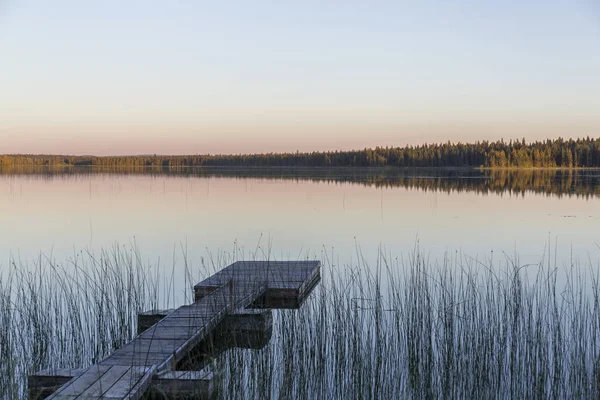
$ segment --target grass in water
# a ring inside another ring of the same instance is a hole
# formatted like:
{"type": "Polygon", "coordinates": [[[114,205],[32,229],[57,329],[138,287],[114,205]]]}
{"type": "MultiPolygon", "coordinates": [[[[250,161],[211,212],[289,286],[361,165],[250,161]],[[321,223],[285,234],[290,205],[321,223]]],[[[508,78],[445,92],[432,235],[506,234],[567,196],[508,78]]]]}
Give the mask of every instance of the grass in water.
{"type": "MultiPolygon", "coordinates": [[[[515,259],[482,262],[458,255],[435,262],[425,259],[418,250],[403,260],[381,255],[370,264],[359,256],[358,261],[342,267],[323,254],[323,280],[300,310],[275,311],[272,342],[260,351],[232,349],[215,360],[220,398],[504,398],[600,398],[600,293],[598,264],[574,265],[558,268],[545,261],[538,265],[520,266],[515,259]]],[[[0,393],[2,398],[26,398],[27,374],[46,368],[83,367],[98,361],[135,336],[137,313],[165,306],[172,294],[174,280],[183,280],[187,288],[238,257],[221,255],[193,267],[184,256],[185,271],[182,276],[160,277],[155,268],[143,263],[137,250],[117,247],[97,255],[82,252],[63,265],[41,257],[32,267],[13,261],[0,278],[0,393]]]]}

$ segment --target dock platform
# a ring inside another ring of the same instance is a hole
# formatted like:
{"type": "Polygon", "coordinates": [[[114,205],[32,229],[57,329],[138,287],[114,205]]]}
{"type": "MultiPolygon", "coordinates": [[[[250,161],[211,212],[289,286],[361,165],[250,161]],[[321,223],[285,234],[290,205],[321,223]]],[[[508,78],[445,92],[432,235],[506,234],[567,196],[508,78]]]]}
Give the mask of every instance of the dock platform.
{"type": "Polygon", "coordinates": [[[240,261],[229,266],[194,286],[195,302],[173,310],[148,312],[138,316],[138,336],[95,365],[83,370],[42,371],[29,377],[30,399],[141,399],[146,394],[157,390],[166,398],[185,398],[186,393],[190,393],[189,398],[208,398],[214,394],[213,374],[207,360],[232,347],[260,348],[268,343],[272,328],[271,308],[299,308],[303,302],[320,280],[320,263],[316,261],[240,261]]]}

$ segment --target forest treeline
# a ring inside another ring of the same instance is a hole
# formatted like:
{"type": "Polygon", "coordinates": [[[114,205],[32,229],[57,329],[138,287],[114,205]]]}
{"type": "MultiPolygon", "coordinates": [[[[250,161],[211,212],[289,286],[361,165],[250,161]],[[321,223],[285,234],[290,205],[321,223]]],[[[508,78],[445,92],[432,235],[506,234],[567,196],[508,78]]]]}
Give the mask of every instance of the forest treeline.
{"type": "Polygon", "coordinates": [[[134,166],[188,167],[196,166],[317,167],[474,167],[501,168],[587,168],[600,167],[600,138],[588,138],[565,140],[561,138],[527,143],[524,139],[506,142],[503,140],[492,142],[428,144],[416,146],[394,147],[378,147],[371,149],[344,151],[213,155],[177,155],[105,156],[19,155],[0,155],[0,165],[85,165],[111,167],[134,166]]]}

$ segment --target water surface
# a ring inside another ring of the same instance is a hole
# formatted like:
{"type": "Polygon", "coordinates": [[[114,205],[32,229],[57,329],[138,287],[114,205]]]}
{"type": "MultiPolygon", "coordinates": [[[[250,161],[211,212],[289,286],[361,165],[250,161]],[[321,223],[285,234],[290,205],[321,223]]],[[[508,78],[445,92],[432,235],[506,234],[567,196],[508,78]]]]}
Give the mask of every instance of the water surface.
{"type": "Polygon", "coordinates": [[[552,263],[568,265],[573,259],[598,265],[600,236],[600,171],[515,171],[355,169],[111,169],[32,167],[0,170],[0,265],[7,266],[11,257],[30,263],[42,254],[57,260],[65,260],[81,249],[97,250],[115,245],[136,244],[145,260],[163,265],[169,272],[175,259],[176,268],[182,268],[182,249],[186,249],[189,264],[194,267],[218,251],[269,254],[276,259],[320,258],[333,257],[335,263],[349,264],[361,257],[374,264],[380,248],[391,257],[404,257],[417,246],[433,261],[442,262],[445,255],[477,258],[482,260],[511,258],[518,253],[520,265],[547,260],[550,246],[552,263]]]}

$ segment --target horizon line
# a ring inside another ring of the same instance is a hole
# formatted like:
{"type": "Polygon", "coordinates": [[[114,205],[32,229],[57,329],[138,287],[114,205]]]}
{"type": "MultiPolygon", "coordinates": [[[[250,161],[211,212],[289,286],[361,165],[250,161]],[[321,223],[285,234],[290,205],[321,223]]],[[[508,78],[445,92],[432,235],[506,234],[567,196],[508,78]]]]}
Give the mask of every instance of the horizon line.
{"type": "Polygon", "coordinates": [[[300,151],[298,149],[290,151],[277,151],[265,152],[241,153],[152,153],[100,155],[94,154],[80,154],[80,155],[65,153],[0,153],[0,156],[45,156],[68,157],[93,157],[97,158],[120,157],[174,157],[197,156],[243,156],[262,155],[293,154],[329,153],[342,152],[355,152],[379,149],[417,148],[427,146],[441,146],[446,145],[455,146],[460,144],[465,145],[475,145],[485,143],[502,143],[506,144],[518,142],[528,145],[560,140],[567,141],[572,141],[596,139],[600,139],[600,136],[590,135],[565,138],[559,136],[555,138],[548,138],[539,140],[527,140],[524,138],[512,138],[507,141],[503,138],[492,140],[462,141],[454,141],[448,140],[444,142],[423,142],[413,145],[381,146],[357,148],[347,149],[300,151]]]}

